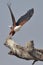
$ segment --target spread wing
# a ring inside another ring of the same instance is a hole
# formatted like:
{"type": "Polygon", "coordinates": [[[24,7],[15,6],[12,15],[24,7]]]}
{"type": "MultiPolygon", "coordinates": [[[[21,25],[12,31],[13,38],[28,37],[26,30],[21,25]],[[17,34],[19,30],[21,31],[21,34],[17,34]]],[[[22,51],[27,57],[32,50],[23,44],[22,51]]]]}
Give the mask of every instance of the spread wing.
{"type": "Polygon", "coordinates": [[[8,7],[10,12],[13,24],[14,27],[16,24],[15,18],[11,9],[10,5],[8,3],[7,5],[8,7]]]}
{"type": "Polygon", "coordinates": [[[29,19],[30,21],[30,19],[32,16],[34,12],[34,9],[33,8],[28,11],[27,12],[27,13],[20,17],[17,22],[16,24],[19,25],[23,26],[29,19]]]}

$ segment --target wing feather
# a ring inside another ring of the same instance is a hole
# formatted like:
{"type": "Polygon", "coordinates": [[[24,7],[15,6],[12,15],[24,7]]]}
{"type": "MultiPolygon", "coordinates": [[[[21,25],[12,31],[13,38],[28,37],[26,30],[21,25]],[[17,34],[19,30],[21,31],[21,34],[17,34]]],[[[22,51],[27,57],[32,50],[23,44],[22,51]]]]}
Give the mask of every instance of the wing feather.
{"type": "Polygon", "coordinates": [[[28,11],[27,12],[27,13],[20,17],[17,22],[16,24],[19,25],[23,25],[29,20],[31,20],[29,19],[33,16],[34,10],[33,8],[28,11]]]}
{"type": "Polygon", "coordinates": [[[13,24],[14,27],[16,24],[15,18],[11,9],[10,5],[7,5],[9,9],[11,16],[13,24]]]}

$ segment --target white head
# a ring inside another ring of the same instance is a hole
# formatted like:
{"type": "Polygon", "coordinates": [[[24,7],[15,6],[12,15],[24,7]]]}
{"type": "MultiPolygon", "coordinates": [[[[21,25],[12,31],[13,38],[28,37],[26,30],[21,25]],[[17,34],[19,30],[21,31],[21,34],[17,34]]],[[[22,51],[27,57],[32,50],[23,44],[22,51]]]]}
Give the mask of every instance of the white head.
{"type": "Polygon", "coordinates": [[[11,26],[7,26],[11,29],[14,27],[11,26]]]}

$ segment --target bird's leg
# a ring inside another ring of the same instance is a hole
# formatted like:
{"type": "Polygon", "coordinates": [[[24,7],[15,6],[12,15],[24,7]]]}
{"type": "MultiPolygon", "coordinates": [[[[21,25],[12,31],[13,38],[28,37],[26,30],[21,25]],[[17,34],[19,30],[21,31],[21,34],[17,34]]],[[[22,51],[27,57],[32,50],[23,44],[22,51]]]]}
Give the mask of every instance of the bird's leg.
{"type": "Polygon", "coordinates": [[[16,33],[15,32],[14,30],[10,30],[12,31],[8,34],[12,36],[16,33]]]}
{"type": "Polygon", "coordinates": [[[12,39],[12,34],[8,36],[8,39],[12,39]]]}
{"type": "Polygon", "coordinates": [[[32,64],[33,65],[34,65],[36,61],[37,61],[39,60],[34,60],[32,64]]]}

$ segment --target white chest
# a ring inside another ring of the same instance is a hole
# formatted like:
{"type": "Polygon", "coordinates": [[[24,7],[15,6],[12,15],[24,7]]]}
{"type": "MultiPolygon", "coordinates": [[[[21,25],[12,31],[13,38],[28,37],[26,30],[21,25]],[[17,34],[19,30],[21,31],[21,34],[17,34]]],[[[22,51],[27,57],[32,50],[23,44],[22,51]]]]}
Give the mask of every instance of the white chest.
{"type": "Polygon", "coordinates": [[[16,32],[20,30],[22,26],[20,24],[18,27],[17,25],[14,29],[15,33],[16,32]]]}

